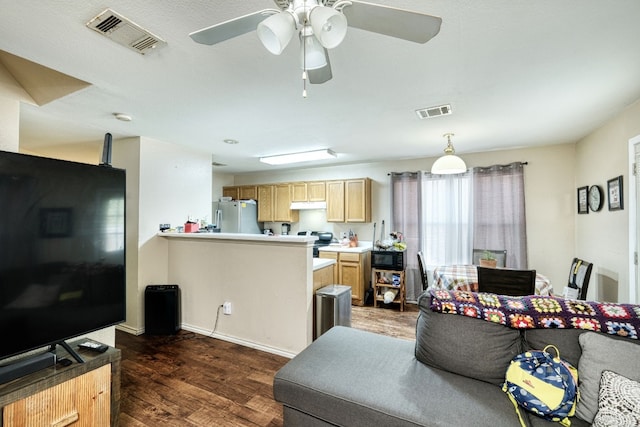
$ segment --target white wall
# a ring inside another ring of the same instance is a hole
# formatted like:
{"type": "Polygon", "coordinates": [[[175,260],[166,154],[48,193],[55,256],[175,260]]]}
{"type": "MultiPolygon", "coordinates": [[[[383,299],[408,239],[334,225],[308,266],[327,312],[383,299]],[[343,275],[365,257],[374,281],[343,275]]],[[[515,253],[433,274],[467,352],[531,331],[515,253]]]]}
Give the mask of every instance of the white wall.
{"type": "Polygon", "coordinates": [[[19,146],[19,101],[0,97],[0,151],[18,152],[19,146]]]}
{"type": "Polygon", "coordinates": [[[640,100],[610,120],[598,129],[577,143],[576,154],[576,187],[591,185],[602,185],[606,195],[607,180],[623,174],[623,189],[624,211],[608,211],[607,200],[603,209],[599,212],[586,215],[576,215],[576,234],[575,249],[576,255],[594,263],[594,267],[588,293],[588,299],[616,299],[621,302],[634,302],[629,300],[629,204],[635,201],[629,197],[629,175],[628,140],[640,134],[640,100]]]}
{"type": "MultiPolygon", "coordinates": [[[[562,144],[557,145],[479,153],[461,154],[469,167],[508,163],[518,161],[529,162],[525,169],[525,183],[529,253],[529,265],[548,277],[554,286],[554,291],[560,293],[566,283],[570,263],[574,255],[575,176],[575,144],[562,144]]],[[[386,231],[390,232],[390,172],[429,170],[435,158],[421,158],[417,159],[295,170],[241,174],[235,175],[231,184],[227,175],[223,185],[220,181],[214,181],[213,191],[221,192],[221,186],[311,180],[321,180],[368,177],[372,178],[372,224],[348,224],[326,223],[326,217],[323,211],[300,211],[300,222],[292,226],[292,231],[323,228],[336,234],[351,229],[359,235],[360,240],[373,240],[373,222],[377,222],[377,232],[379,236],[382,219],[386,224],[386,231]]]]}
{"type": "Polygon", "coordinates": [[[160,141],[142,137],[114,142],[113,164],[127,169],[127,320],[120,328],[136,334],[144,332],[144,290],[148,284],[167,284],[168,276],[168,250],[166,241],[156,238],[160,223],[168,223],[175,226],[184,224],[190,216],[197,220],[211,214],[211,165],[210,154],[160,141]]]}

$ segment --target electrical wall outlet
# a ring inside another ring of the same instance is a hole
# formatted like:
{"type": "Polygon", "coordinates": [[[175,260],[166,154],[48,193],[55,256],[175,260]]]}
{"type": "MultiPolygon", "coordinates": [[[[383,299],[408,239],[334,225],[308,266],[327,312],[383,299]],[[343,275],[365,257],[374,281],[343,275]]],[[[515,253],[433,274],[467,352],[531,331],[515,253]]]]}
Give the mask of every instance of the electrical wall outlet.
{"type": "Polygon", "coordinates": [[[231,302],[224,302],[223,307],[223,314],[228,315],[229,315],[232,313],[232,309],[231,302]]]}

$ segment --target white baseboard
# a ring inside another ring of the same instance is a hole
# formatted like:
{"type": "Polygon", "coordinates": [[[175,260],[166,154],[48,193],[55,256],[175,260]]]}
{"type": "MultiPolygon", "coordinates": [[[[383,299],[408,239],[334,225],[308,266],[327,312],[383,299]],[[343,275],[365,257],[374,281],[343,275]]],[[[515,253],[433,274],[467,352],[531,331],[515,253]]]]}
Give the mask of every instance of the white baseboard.
{"type": "Polygon", "coordinates": [[[202,328],[183,323],[181,328],[188,331],[196,333],[236,344],[266,352],[289,358],[293,358],[296,354],[276,348],[266,346],[249,341],[226,335],[217,333],[212,334],[211,330],[202,329],[202,328]]]}

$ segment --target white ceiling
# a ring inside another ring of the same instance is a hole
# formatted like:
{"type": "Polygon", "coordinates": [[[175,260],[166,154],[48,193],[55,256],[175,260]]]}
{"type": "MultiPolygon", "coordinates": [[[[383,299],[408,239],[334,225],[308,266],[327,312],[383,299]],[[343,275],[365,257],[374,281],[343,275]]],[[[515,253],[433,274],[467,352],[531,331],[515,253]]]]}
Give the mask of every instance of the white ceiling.
{"type": "Polygon", "coordinates": [[[455,132],[453,140],[458,154],[515,147],[574,142],[640,98],[640,0],[391,0],[374,2],[442,17],[441,33],[423,45],[350,28],[342,44],[329,52],[334,78],[325,84],[307,86],[308,97],[303,99],[297,47],[293,41],[280,57],[268,53],[253,32],[213,46],[197,44],[188,37],[189,32],[275,5],[271,0],[109,0],[0,0],[0,49],[93,84],[87,88],[40,107],[25,104],[21,109],[20,146],[28,149],[50,144],[101,143],[106,131],[116,137],[141,136],[198,148],[211,153],[213,161],[228,165],[217,170],[235,172],[275,169],[258,161],[260,156],[325,148],[338,152],[338,159],[321,165],[434,156],[440,155],[445,145],[444,132],[455,132]],[[145,57],[121,46],[85,27],[85,23],[108,7],[169,42],[145,57]],[[449,103],[454,114],[420,121],[414,110],[449,103]],[[119,122],[112,116],[116,111],[133,116],[133,122],[119,122]],[[239,140],[237,146],[223,143],[226,138],[239,140]]]}

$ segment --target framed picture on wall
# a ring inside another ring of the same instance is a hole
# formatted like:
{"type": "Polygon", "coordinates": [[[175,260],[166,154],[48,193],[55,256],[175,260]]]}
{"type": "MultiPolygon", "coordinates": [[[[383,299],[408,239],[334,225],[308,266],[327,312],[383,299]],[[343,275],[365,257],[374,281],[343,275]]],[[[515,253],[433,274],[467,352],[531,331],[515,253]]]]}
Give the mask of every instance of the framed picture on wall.
{"type": "Polygon", "coordinates": [[[577,202],[578,214],[589,214],[588,201],[588,186],[587,186],[577,188],[577,202]]]}
{"type": "Polygon", "coordinates": [[[608,197],[608,207],[609,211],[623,210],[623,179],[622,175],[607,181],[608,197]]]}

